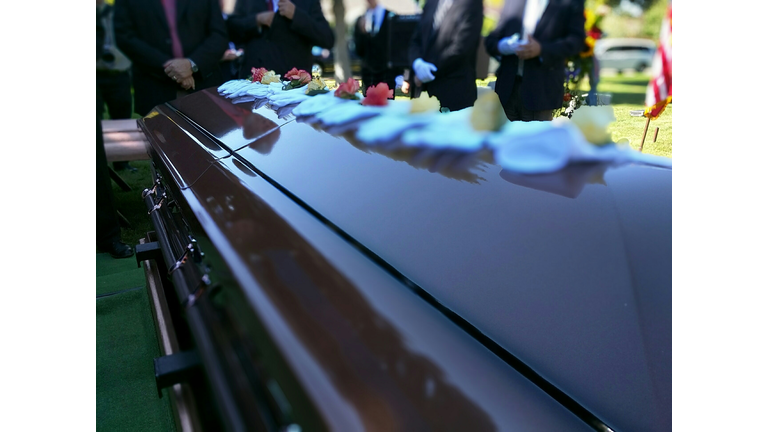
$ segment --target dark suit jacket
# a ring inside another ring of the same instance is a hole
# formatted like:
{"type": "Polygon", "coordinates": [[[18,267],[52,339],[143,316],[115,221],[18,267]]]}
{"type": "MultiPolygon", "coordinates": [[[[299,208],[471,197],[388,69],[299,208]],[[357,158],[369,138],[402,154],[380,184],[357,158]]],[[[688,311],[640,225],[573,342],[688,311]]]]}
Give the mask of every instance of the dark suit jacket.
{"type": "MultiPolygon", "coordinates": [[[[541,17],[533,36],[541,44],[541,56],[524,61],[523,77],[521,95],[524,106],[529,110],[540,111],[560,108],[563,102],[565,75],[565,62],[568,57],[578,54],[584,46],[585,34],[584,0],[549,0],[547,7],[541,17]]],[[[515,54],[502,56],[498,50],[498,42],[503,38],[518,33],[522,34],[522,20],[525,0],[507,0],[499,25],[485,40],[485,46],[488,53],[500,60],[500,65],[496,73],[497,80],[495,89],[503,105],[507,104],[511,96],[518,67],[519,58],[515,54]]]]}
{"type": "MultiPolygon", "coordinates": [[[[170,32],[161,0],[116,0],[114,20],[116,43],[133,62],[134,111],[145,116],[154,106],[177,98],[177,91],[183,91],[180,85],[164,74],[163,64],[173,58],[170,32]]],[[[195,62],[199,69],[194,75],[196,90],[220,85],[222,81],[219,61],[229,45],[221,9],[217,0],[177,0],[177,32],[182,45],[184,56],[195,62]]]]}
{"type": "MultiPolygon", "coordinates": [[[[436,80],[422,85],[422,89],[439,99],[443,107],[447,107],[452,111],[472,106],[477,97],[476,76],[476,63],[477,49],[479,45],[483,19],[483,0],[455,0],[437,31],[433,32],[434,16],[439,0],[427,0],[420,22],[415,31],[410,45],[409,54],[411,65],[417,57],[435,65],[438,70],[434,74],[436,80]]],[[[412,92],[413,97],[418,97],[418,92],[412,92]]]]}
{"type": "Polygon", "coordinates": [[[364,86],[364,91],[369,86],[375,85],[381,82],[386,82],[389,86],[391,90],[394,90],[396,77],[404,72],[402,69],[395,69],[388,67],[389,56],[390,24],[388,17],[392,12],[385,9],[383,19],[378,32],[374,36],[364,30],[365,14],[358,18],[354,28],[354,33],[355,51],[362,63],[361,68],[361,76],[364,86]]]}
{"type": "Polygon", "coordinates": [[[335,41],[334,34],[323,14],[319,0],[292,0],[296,7],[293,19],[289,20],[276,12],[270,27],[261,29],[256,22],[256,14],[269,10],[265,0],[238,0],[233,14],[228,17],[227,24],[231,38],[236,44],[244,46],[244,58],[240,72],[240,78],[251,76],[251,68],[263,67],[283,76],[294,67],[311,73],[312,61],[312,47],[317,46],[332,49],[335,41]]]}

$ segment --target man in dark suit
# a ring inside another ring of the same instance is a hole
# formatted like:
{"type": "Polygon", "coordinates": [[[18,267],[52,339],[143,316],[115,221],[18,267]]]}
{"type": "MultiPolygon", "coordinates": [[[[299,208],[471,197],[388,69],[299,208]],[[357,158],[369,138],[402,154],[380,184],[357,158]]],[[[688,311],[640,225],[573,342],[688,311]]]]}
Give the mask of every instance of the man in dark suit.
{"type": "MultiPolygon", "coordinates": [[[[477,97],[476,76],[476,57],[479,44],[483,18],[483,0],[427,0],[422,16],[411,41],[409,52],[412,65],[411,71],[417,86],[421,85],[421,91],[427,91],[430,96],[435,96],[441,103],[442,107],[454,111],[472,106],[477,97]]],[[[418,97],[420,92],[417,88],[413,90],[412,97],[418,97]]]]}
{"type": "Polygon", "coordinates": [[[312,46],[332,49],[335,39],[334,34],[323,14],[319,0],[238,0],[233,14],[228,17],[227,24],[231,37],[235,43],[244,47],[245,53],[239,76],[245,78],[251,75],[251,68],[263,67],[278,74],[283,75],[293,68],[297,68],[310,72],[313,65],[312,46]]]}
{"type": "Polygon", "coordinates": [[[355,53],[360,57],[362,63],[361,68],[361,76],[363,84],[363,94],[365,95],[368,88],[383,82],[387,84],[390,90],[395,90],[397,76],[402,74],[403,70],[396,70],[388,66],[389,42],[389,28],[390,22],[387,18],[391,12],[387,10],[375,0],[367,0],[368,6],[366,13],[358,18],[354,28],[355,53]]]}
{"type": "Polygon", "coordinates": [[[116,0],[114,22],[117,44],[133,63],[134,110],[141,115],[146,115],[154,107],[195,90],[219,85],[223,82],[219,62],[228,45],[228,37],[218,0],[116,0]]]}
{"type": "Polygon", "coordinates": [[[538,121],[552,120],[552,112],[563,105],[566,59],[580,52],[584,46],[585,34],[584,0],[506,0],[497,28],[484,40],[488,54],[500,60],[495,87],[509,120],[538,121]]]}

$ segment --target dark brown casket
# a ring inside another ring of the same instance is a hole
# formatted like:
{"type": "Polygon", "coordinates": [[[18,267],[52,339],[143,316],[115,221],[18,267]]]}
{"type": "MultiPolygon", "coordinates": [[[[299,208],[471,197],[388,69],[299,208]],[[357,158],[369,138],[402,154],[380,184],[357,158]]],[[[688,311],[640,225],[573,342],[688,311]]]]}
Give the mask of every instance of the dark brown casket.
{"type": "Polygon", "coordinates": [[[353,129],[329,131],[293,116],[289,109],[253,108],[254,103],[235,104],[210,88],[158,107],[138,122],[146,137],[156,181],[144,194],[155,229],[138,255],[155,273],[157,313],[175,342],[165,354],[193,353],[201,367],[180,375],[186,392],[176,394],[195,428],[211,430],[511,430],[528,431],[623,430],[663,431],[671,428],[671,170],[637,164],[582,164],[546,175],[522,175],[502,170],[487,153],[467,154],[387,147],[370,147],[355,140],[353,129]]]}

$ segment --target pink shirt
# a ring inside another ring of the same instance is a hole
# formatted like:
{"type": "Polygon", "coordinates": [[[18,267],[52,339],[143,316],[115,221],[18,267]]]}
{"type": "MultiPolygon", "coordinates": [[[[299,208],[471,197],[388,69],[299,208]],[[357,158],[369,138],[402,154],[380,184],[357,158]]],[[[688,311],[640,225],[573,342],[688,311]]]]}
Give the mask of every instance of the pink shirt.
{"type": "Polygon", "coordinates": [[[170,32],[172,44],[172,50],[174,58],[182,58],[184,57],[181,43],[177,32],[176,21],[176,0],[161,0],[164,8],[170,32]]]}

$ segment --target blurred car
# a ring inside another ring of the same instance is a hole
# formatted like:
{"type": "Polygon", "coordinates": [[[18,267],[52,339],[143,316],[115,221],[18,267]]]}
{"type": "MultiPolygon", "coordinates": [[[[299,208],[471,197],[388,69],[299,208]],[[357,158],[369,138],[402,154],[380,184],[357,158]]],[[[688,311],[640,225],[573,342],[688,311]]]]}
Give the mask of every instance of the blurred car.
{"type": "Polygon", "coordinates": [[[548,174],[524,175],[503,169],[484,153],[426,151],[393,141],[390,146],[370,146],[358,141],[347,126],[332,130],[259,102],[235,103],[210,87],[159,106],[137,122],[146,136],[154,180],[143,195],[154,229],[137,249],[137,259],[145,266],[163,354],[156,362],[157,385],[172,394],[180,424],[198,419],[204,431],[603,431],[670,431],[672,426],[672,169],[640,164],[581,163],[548,174]]]}
{"type": "Polygon", "coordinates": [[[652,65],[652,60],[656,50],[656,43],[650,39],[628,38],[609,38],[598,40],[595,47],[594,53],[599,63],[600,68],[605,68],[616,69],[619,73],[626,69],[632,69],[640,73],[652,65]]]}

